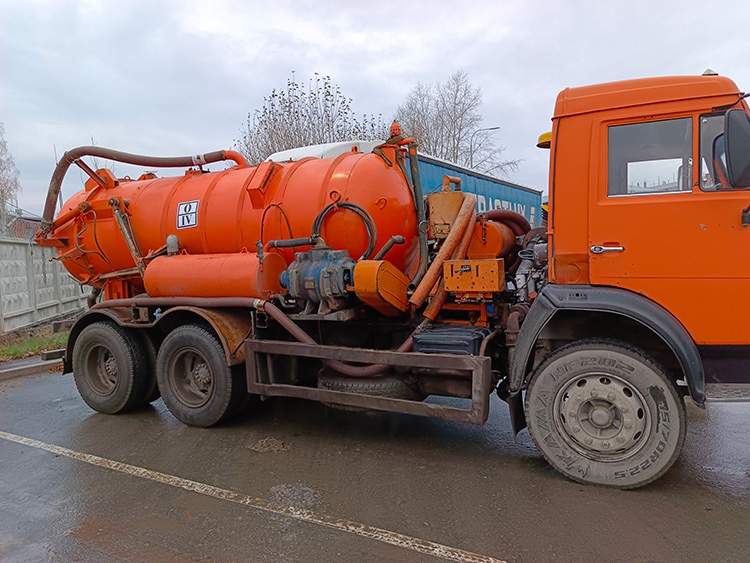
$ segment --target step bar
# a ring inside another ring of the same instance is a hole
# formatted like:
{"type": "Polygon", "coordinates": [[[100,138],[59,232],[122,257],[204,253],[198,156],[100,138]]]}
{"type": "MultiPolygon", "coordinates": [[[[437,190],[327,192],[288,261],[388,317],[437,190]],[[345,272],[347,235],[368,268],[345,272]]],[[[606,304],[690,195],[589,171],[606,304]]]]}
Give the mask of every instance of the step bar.
{"type": "Polygon", "coordinates": [[[707,383],[705,386],[707,402],[750,402],[750,384],[727,384],[707,383]]]}

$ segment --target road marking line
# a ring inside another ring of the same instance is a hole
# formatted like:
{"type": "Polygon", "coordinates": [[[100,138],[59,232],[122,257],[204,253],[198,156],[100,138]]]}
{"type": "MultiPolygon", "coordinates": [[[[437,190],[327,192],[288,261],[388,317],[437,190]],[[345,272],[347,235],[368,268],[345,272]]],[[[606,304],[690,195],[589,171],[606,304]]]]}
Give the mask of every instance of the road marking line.
{"type": "Polygon", "coordinates": [[[323,526],[447,560],[463,563],[507,563],[501,560],[372,526],[306,510],[288,506],[225,489],[93,455],[9,433],[0,431],[0,438],[13,442],[35,448],[97,466],[153,481],[264,511],[323,526]]]}

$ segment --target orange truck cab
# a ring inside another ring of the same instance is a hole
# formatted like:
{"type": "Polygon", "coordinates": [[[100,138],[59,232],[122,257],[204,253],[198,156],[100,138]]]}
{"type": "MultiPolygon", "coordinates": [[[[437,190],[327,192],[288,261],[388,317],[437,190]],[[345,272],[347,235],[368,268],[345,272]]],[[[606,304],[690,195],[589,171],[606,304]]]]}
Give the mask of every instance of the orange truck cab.
{"type": "MultiPolygon", "coordinates": [[[[712,399],[750,400],[750,300],[744,298],[750,291],[750,120],[744,95],[730,79],[708,72],[702,76],[640,79],[564,90],[557,98],[551,136],[548,244],[548,283],[539,291],[521,327],[511,366],[511,390],[531,388],[527,393],[526,415],[532,436],[553,465],[571,477],[588,481],[598,470],[589,460],[617,461],[615,427],[638,432],[616,436],[633,438],[646,427],[640,404],[649,400],[647,387],[635,404],[635,417],[630,416],[627,402],[640,392],[629,383],[630,375],[652,367],[636,356],[646,355],[699,406],[712,399]],[[544,382],[544,392],[534,392],[534,379],[544,382]],[[577,402],[589,406],[584,410],[565,406],[577,402]],[[601,368],[614,365],[619,376],[601,368]]],[[[642,446],[642,455],[596,475],[609,483],[631,483],[649,473],[662,457],[673,455],[682,439],[676,434],[684,427],[684,413],[659,391],[654,416],[662,418],[662,437],[642,446]]]]}

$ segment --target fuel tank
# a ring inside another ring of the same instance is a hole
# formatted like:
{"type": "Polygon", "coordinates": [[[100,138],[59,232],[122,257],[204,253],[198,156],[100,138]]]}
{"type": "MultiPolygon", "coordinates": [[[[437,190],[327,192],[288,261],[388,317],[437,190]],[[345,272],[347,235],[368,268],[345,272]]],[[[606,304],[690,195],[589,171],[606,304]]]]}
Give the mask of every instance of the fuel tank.
{"type": "MultiPolygon", "coordinates": [[[[162,250],[169,235],[178,236],[181,255],[214,255],[257,252],[258,242],[310,236],[314,220],[323,209],[333,203],[335,208],[325,215],[319,234],[328,246],[336,250],[347,250],[355,260],[366,252],[371,236],[376,237],[373,255],[394,235],[405,236],[405,243],[394,247],[388,252],[387,259],[407,275],[412,275],[419,264],[417,213],[408,182],[396,161],[397,146],[382,146],[382,155],[351,152],[329,159],[306,158],[292,163],[265,162],[256,167],[239,165],[219,172],[205,172],[191,168],[181,177],[156,178],[148,173],[137,180],[116,179],[107,171],[97,171],[107,185],[88,180],[84,190],[75,194],[63,206],[43,244],[58,246],[58,257],[71,274],[81,282],[100,287],[121,273],[136,292],[143,289],[142,278],[132,272],[137,265],[115,216],[115,207],[122,209],[138,251],[145,258],[146,272],[149,267],[149,254],[162,250]],[[369,235],[362,214],[336,204],[340,202],[356,204],[372,217],[376,232],[369,235]]],[[[159,275],[194,276],[196,265],[219,262],[183,260],[184,266],[159,267],[150,278],[151,283],[166,287],[159,275]]],[[[306,247],[272,249],[288,264],[294,260],[294,252],[306,247]]],[[[268,291],[277,291],[278,283],[275,279],[268,291]]],[[[237,263],[251,262],[247,257],[237,263]]],[[[154,261],[167,261],[168,256],[154,261]]]]}

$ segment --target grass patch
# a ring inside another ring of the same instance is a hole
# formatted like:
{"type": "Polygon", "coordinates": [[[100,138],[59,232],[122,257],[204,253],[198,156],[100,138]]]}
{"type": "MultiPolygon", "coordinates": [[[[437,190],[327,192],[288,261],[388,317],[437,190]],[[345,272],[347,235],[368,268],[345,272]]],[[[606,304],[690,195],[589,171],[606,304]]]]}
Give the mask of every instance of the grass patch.
{"type": "Polygon", "coordinates": [[[5,335],[0,338],[0,361],[4,361],[34,356],[38,355],[44,350],[51,350],[64,348],[68,337],[68,332],[58,333],[52,333],[50,326],[30,332],[17,333],[5,335]]]}

